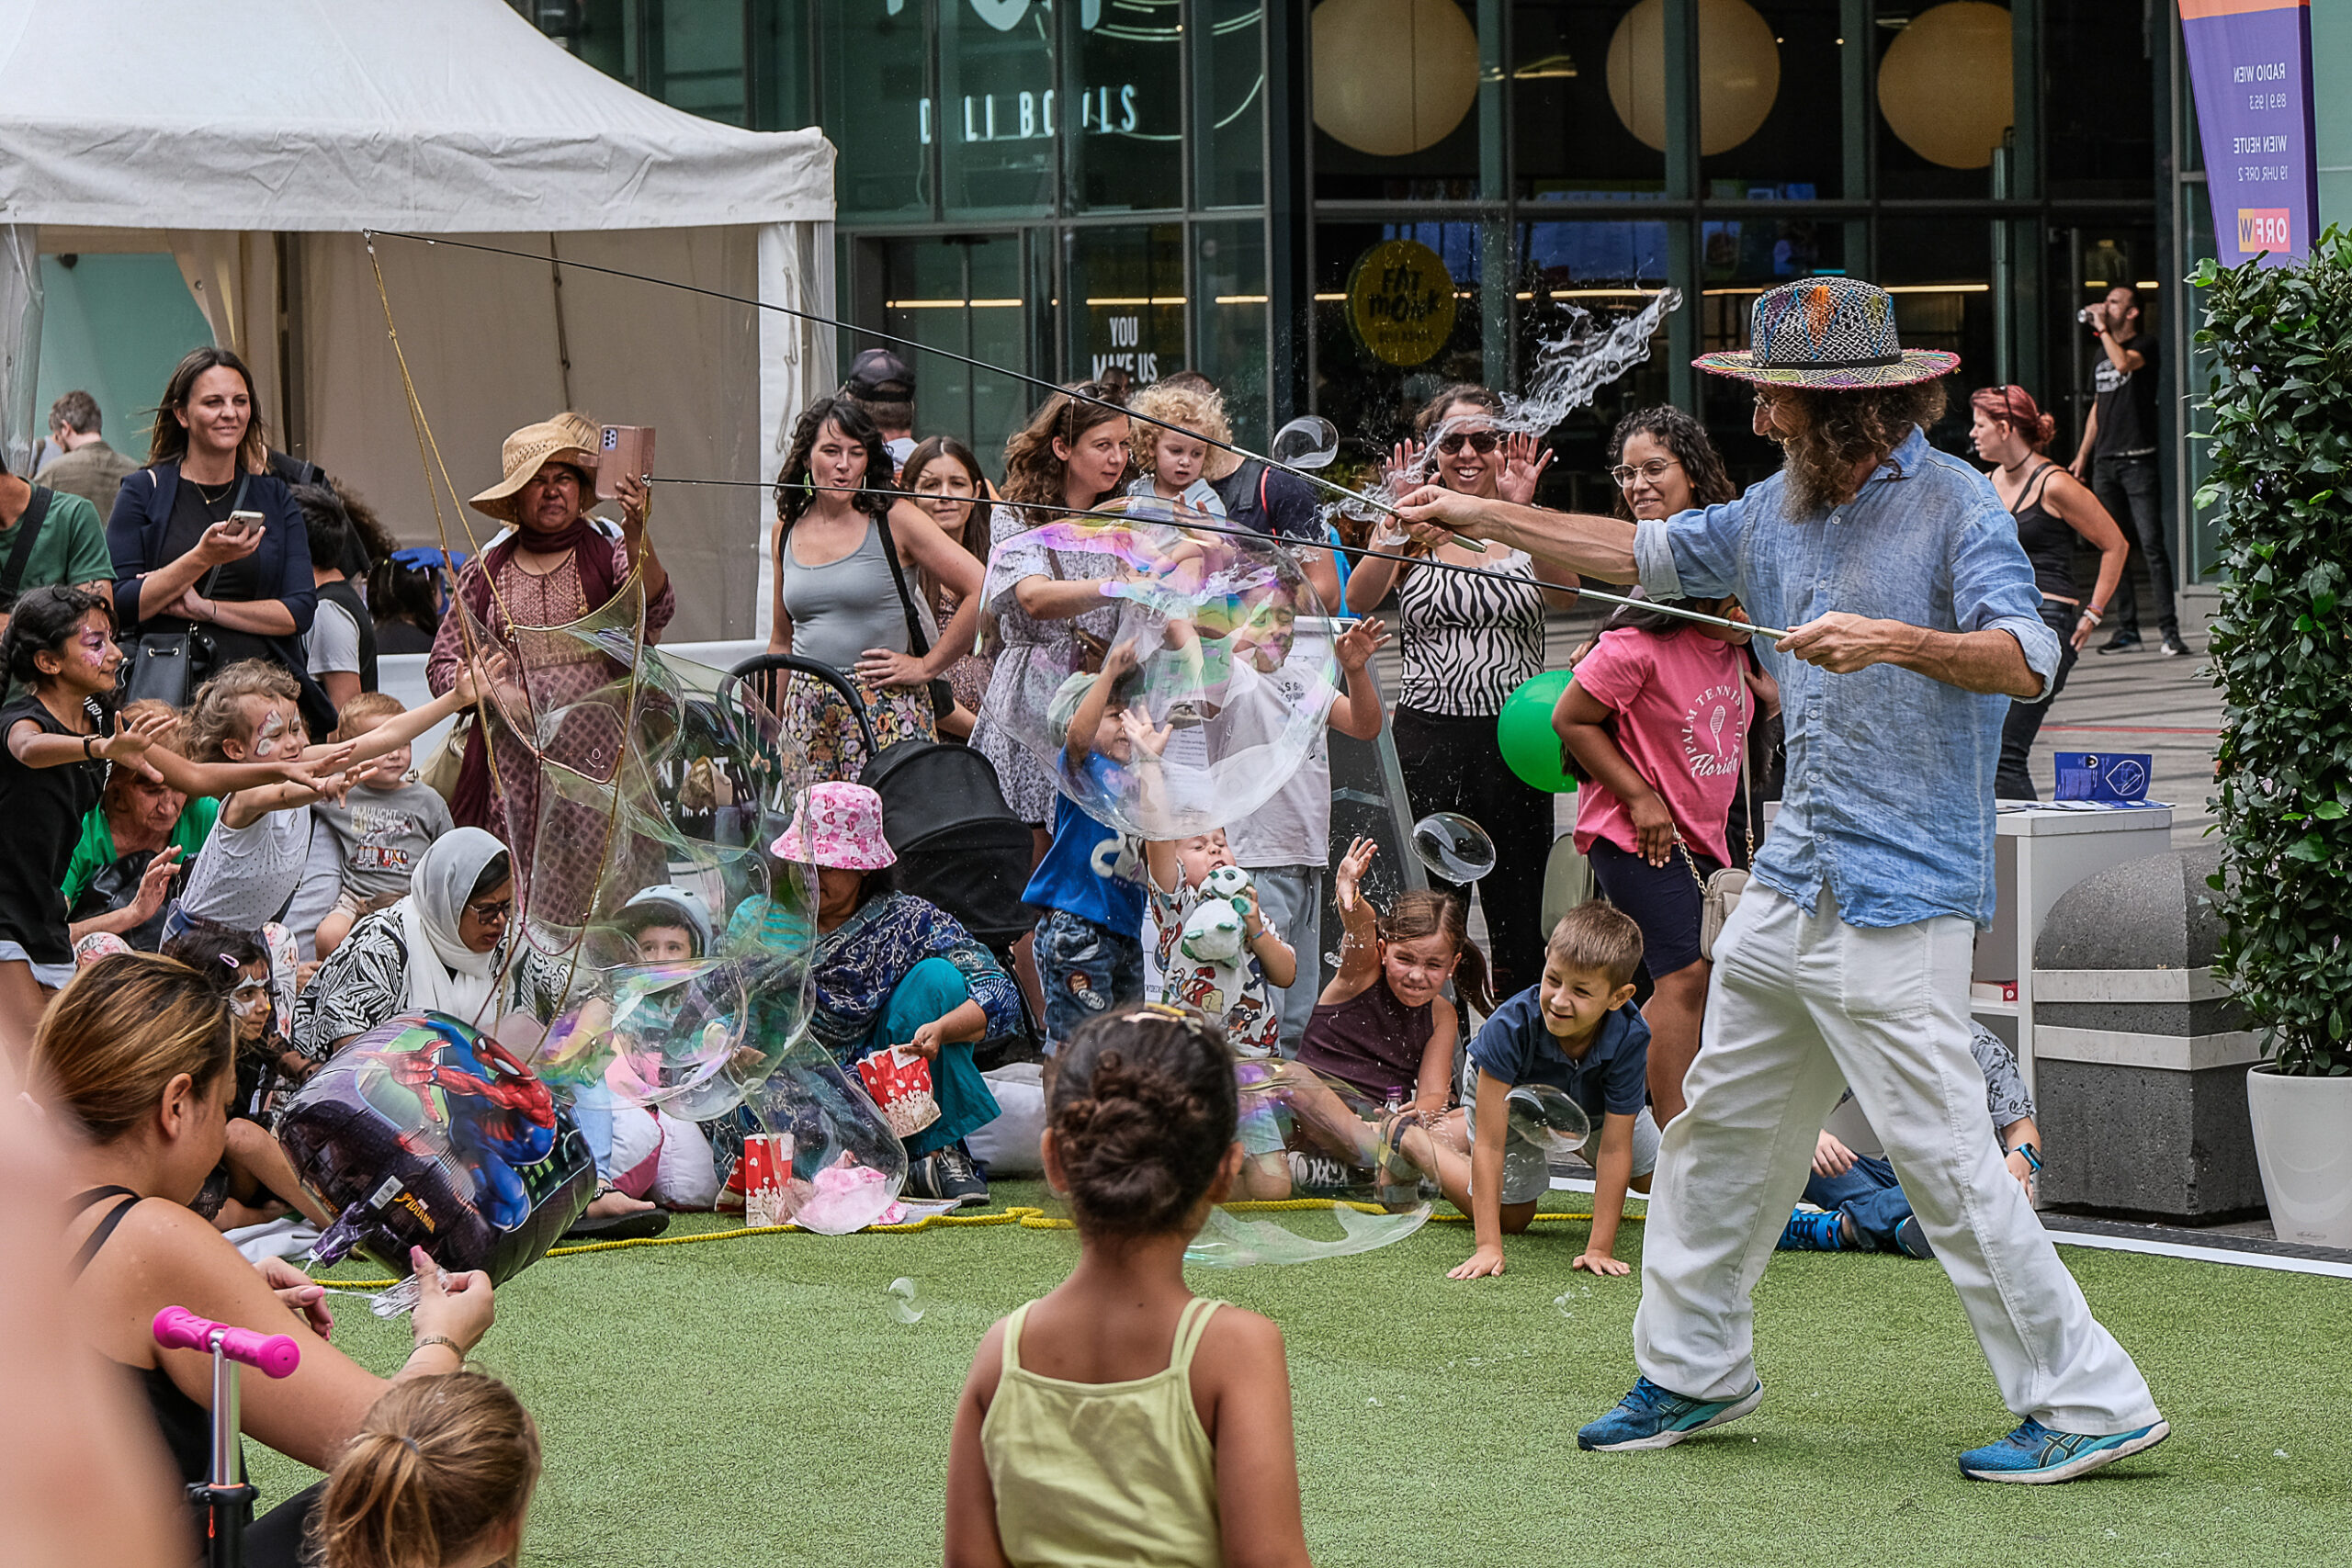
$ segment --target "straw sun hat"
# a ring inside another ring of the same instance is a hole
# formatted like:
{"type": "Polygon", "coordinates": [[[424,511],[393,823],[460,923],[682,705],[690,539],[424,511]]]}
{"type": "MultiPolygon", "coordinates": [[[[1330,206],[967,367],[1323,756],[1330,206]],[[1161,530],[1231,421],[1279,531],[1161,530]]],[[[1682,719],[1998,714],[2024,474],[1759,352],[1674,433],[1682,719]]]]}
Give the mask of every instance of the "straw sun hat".
{"type": "Polygon", "coordinates": [[[1710,353],[1692,361],[1702,370],[1759,384],[1836,389],[1897,386],[1932,378],[1956,369],[1960,356],[1949,352],[1901,348],[1897,334],[1892,297],[1883,289],[1858,279],[1826,276],[1782,286],[1758,296],[1752,309],[1750,350],[1710,353]]]}
{"type": "Polygon", "coordinates": [[[580,413],[566,412],[544,422],[523,426],[505,438],[501,451],[502,479],[469,501],[472,508],[503,523],[515,524],[515,499],[521,490],[548,461],[570,463],[589,477],[594,475],[601,428],[580,413]]]}

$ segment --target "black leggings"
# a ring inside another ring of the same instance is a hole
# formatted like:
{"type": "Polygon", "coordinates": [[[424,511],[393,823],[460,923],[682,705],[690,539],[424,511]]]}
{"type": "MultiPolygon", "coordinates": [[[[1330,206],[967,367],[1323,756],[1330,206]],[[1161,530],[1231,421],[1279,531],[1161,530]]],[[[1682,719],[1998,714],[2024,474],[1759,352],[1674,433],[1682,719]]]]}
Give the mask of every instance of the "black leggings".
{"type": "MultiPolygon", "coordinates": [[[[1399,705],[1393,714],[1394,739],[1415,819],[1438,811],[1458,812],[1483,827],[1497,847],[1497,867],[1476,886],[1488,928],[1488,954],[1498,999],[1537,984],[1543,972],[1545,934],[1541,926],[1544,874],[1555,835],[1554,797],[1521,782],[1500,756],[1495,717],[1461,717],[1430,714],[1399,705]]],[[[1431,876],[1430,885],[1468,897],[1472,889],[1431,876]]]]}
{"type": "Polygon", "coordinates": [[[2001,799],[2039,800],[2029,767],[2031,748],[2055,698],[2062,691],[2078,656],[2071,639],[2079,616],[2077,606],[2044,598],[2041,607],[2041,619],[2060,638],[2060,657],[2047,698],[2030,703],[2013,699],[2004,724],[1996,782],[1996,795],[2001,799]]]}

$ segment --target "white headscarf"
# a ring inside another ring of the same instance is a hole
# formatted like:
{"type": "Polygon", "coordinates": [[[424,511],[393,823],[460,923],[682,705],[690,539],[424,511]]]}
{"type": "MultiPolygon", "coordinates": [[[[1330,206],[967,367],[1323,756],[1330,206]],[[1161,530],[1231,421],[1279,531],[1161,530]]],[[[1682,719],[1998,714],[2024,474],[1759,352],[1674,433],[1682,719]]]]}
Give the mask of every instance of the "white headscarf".
{"type": "Polygon", "coordinates": [[[494,836],[479,829],[461,826],[437,839],[421,858],[413,876],[410,894],[397,904],[407,956],[407,1008],[436,1010],[478,1024],[490,1008],[494,988],[497,952],[477,953],[459,935],[459,920],[483,871],[507,850],[494,836]]]}

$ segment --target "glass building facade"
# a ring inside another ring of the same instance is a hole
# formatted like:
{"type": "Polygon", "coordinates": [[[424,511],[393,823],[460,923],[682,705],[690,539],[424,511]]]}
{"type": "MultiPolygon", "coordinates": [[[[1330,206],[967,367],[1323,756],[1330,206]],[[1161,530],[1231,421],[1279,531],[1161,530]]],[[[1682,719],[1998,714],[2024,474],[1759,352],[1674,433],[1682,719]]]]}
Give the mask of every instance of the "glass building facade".
{"type": "MultiPolygon", "coordinates": [[[[839,149],[840,303],[848,320],[1056,381],[1125,368],[1138,384],[1189,367],[1221,385],[1245,440],[1306,410],[1331,417],[1367,462],[1442,386],[1464,380],[1521,391],[1582,312],[1607,321],[1668,284],[1683,292],[1646,361],[1557,428],[1544,502],[1607,507],[1602,454],[1610,424],[1625,407],[1668,399],[1702,413],[1740,480],[1775,467],[1776,453],[1748,434],[1747,390],[1692,372],[1696,353],[1744,344],[1747,306],[1763,288],[1816,272],[1852,272],[1894,289],[1905,342],[1962,355],[1954,391],[2016,380],[2057,415],[2064,457],[2090,404],[2094,345],[2075,313],[2118,280],[2139,284],[2168,348],[2162,380],[2177,428],[2188,332],[2174,286],[2195,257],[2175,161],[2194,145],[2170,8],[2126,0],[516,0],[586,60],[675,105],[759,130],[818,123],[839,149]]],[[[919,355],[920,432],[957,434],[990,458],[1035,399],[1015,380],[919,355]]],[[[2194,527],[2169,459],[2166,495],[2187,534],[2194,527]]],[[[1939,445],[1964,451],[1964,412],[1934,432],[1939,445]]]]}

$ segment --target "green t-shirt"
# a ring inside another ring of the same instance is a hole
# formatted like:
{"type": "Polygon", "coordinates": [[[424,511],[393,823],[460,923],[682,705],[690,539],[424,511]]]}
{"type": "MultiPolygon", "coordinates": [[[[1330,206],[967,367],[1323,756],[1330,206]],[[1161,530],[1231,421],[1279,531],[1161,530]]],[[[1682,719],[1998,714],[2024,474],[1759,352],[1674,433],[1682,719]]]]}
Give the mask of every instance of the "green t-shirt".
{"type": "MultiPolygon", "coordinates": [[[[38,587],[58,584],[75,586],[100,581],[111,583],[116,575],[97,510],[87,499],[63,491],[54,491],[41,529],[17,590],[20,594],[38,587]]],[[[16,543],[19,523],[0,530],[0,565],[5,565],[16,543]]]]}
{"type": "MultiPolygon", "coordinates": [[[[62,881],[67,907],[70,910],[100,872],[118,858],[102,801],[84,817],[81,834],[62,881]]],[[[192,863],[216,821],[219,811],[219,800],[209,796],[188,798],[169,841],[182,850],[181,866],[192,863]]]]}

